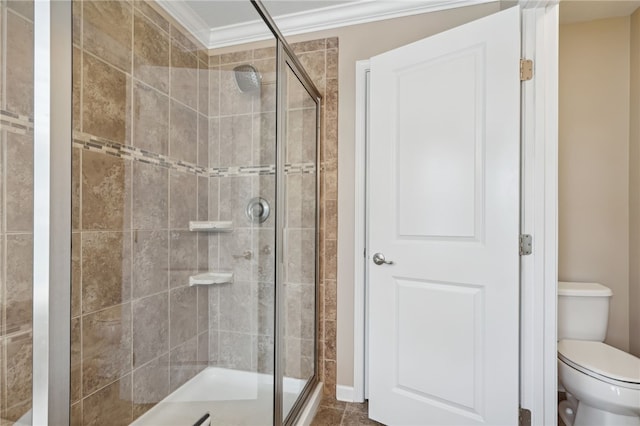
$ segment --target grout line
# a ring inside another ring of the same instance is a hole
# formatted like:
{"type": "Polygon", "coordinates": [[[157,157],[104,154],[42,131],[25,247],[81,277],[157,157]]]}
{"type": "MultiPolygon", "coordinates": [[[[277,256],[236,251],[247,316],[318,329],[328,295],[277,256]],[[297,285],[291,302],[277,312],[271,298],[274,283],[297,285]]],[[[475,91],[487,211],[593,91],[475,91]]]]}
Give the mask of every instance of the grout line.
{"type": "MultiPolygon", "coordinates": [[[[6,7],[2,7],[0,19],[2,24],[2,39],[0,42],[2,45],[2,50],[1,54],[2,58],[2,87],[5,88],[7,87],[6,80],[7,68],[6,70],[7,60],[7,20],[7,12],[6,7]]],[[[7,104],[7,100],[6,89],[2,93],[2,108],[6,109],[7,104]]]]}
{"type": "Polygon", "coordinates": [[[171,373],[171,367],[172,363],[171,358],[171,354],[172,350],[171,345],[171,317],[170,313],[171,313],[172,293],[169,282],[168,299],[167,315],[168,321],[167,339],[168,355],[168,359],[169,381],[169,392],[171,393],[172,382],[171,373]]]}
{"type": "MultiPolygon", "coordinates": [[[[1,202],[2,210],[1,226],[3,231],[1,245],[2,273],[1,275],[3,284],[1,290],[2,300],[6,301],[8,296],[7,291],[7,284],[8,246],[6,228],[6,219],[7,213],[6,198],[6,177],[7,163],[6,159],[7,131],[1,131],[0,136],[2,139],[1,155],[3,180],[1,193],[2,198],[1,202]]],[[[2,355],[2,362],[0,366],[0,374],[3,375],[6,370],[6,363],[7,357],[5,351],[5,339],[3,338],[0,341],[0,352],[2,355]]],[[[7,324],[6,303],[2,303],[0,315],[2,319],[1,330],[3,337],[6,333],[7,324]]],[[[7,394],[6,387],[6,380],[3,380],[0,389],[1,393],[0,398],[0,408],[5,407],[5,399],[7,394]]]]}
{"type": "MultiPolygon", "coordinates": [[[[133,419],[134,406],[133,397],[133,374],[135,363],[134,340],[133,342],[134,331],[133,327],[134,319],[134,308],[133,293],[135,284],[133,279],[134,259],[134,234],[137,243],[137,230],[132,230],[129,236],[129,248],[130,246],[129,261],[131,266],[129,272],[129,313],[130,317],[129,336],[130,352],[129,369],[131,373],[131,397],[130,419],[133,419]]],[[[131,81],[129,89],[129,104],[133,104],[135,93],[134,72],[135,28],[135,13],[132,2],[130,5],[131,22],[130,67],[130,77],[131,81]]],[[[129,226],[131,230],[133,223],[133,190],[135,167],[131,166],[128,174],[129,184],[129,210],[128,214],[129,226]]],[[[129,142],[133,147],[136,141],[135,126],[129,125],[129,142]]],[[[129,112],[129,122],[134,124],[135,108],[131,106],[129,112]]]]}
{"type": "Polygon", "coordinates": [[[80,345],[80,356],[78,369],[80,378],[80,399],[82,402],[84,395],[84,353],[83,346],[84,336],[84,332],[83,299],[82,295],[83,281],[83,267],[82,263],[83,255],[82,232],[78,234],[79,246],[79,252],[80,274],[79,281],[80,279],[79,292],[80,292],[79,297],[80,303],[79,310],[80,336],[78,344],[80,345]]]}
{"type": "MultiPolygon", "coordinates": [[[[147,21],[157,28],[160,31],[166,35],[170,40],[170,35],[169,31],[166,31],[159,25],[149,16],[140,8],[137,6],[135,2],[134,1],[134,16],[136,11],[147,21]]],[[[160,17],[166,21],[169,26],[171,25],[169,21],[165,18],[159,14],[160,17]]],[[[135,16],[134,17],[134,21],[135,20],[135,16]]]]}
{"type": "MultiPolygon", "coordinates": [[[[2,292],[3,300],[7,300],[7,292],[6,285],[7,281],[6,277],[7,273],[7,240],[6,235],[3,235],[1,244],[3,265],[2,263],[2,277],[4,285],[2,287],[2,292]]],[[[7,361],[6,350],[6,338],[3,336],[0,340],[0,353],[2,356],[2,362],[0,365],[0,374],[5,375],[7,370],[6,361],[7,361]]],[[[4,410],[8,393],[6,387],[6,380],[2,380],[0,386],[1,395],[0,396],[0,410],[4,410]]],[[[5,335],[7,321],[6,320],[6,310],[5,303],[3,303],[1,308],[2,324],[2,334],[5,335]]],[[[3,215],[2,219],[3,231],[5,228],[6,209],[4,207],[5,198],[4,193],[2,198],[3,207],[2,211],[3,215]]],[[[3,151],[2,159],[3,163],[3,174],[6,169],[6,164],[4,152],[4,147],[7,143],[3,143],[2,151],[3,151]]],[[[2,131],[2,135],[3,141],[6,141],[6,132],[2,131]]],[[[3,193],[5,192],[6,183],[2,185],[3,187],[3,193]]],[[[6,40],[6,36],[2,38],[6,40]]],[[[5,178],[2,182],[6,182],[5,178]]]]}
{"type": "MultiPolygon", "coordinates": [[[[78,72],[80,81],[79,106],[78,128],[79,128],[81,132],[84,128],[84,114],[83,110],[84,104],[84,59],[83,36],[83,23],[81,18],[80,48],[78,48],[78,53],[79,57],[78,60],[79,68],[78,72]]],[[[81,16],[83,12],[83,4],[81,1],[80,5],[81,11],[81,16]]]]}
{"type": "Polygon", "coordinates": [[[346,403],[343,409],[341,418],[340,425],[343,425],[344,423],[344,419],[346,415],[346,403]]]}
{"type": "MultiPolygon", "coordinates": [[[[83,274],[83,263],[82,261],[84,253],[83,236],[83,170],[83,162],[84,154],[78,150],[77,155],[78,163],[76,167],[78,171],[78,202],[77,227],[79,247],[77,248],[79,267],[79,283],[78,290],[79,310],[78,314],[79,328],[79,338],[77,343],[79,346],[79,357],[77,369],[79,377],[80,422],[84,423],[84,400],[85,396],[84,375],[84,304],[83,289],[84,285],[83,274]]],[[[83,2],[78,3],[80,17],[72,16],[72,19],[79,19],[79,35],[78,33],[79,46],[75,48],[77,53],[76,62],[79,68],[77,74],[79,80],[78,108],[78,117],[75,117],[78,129],[82,130],[84,125],[84,116],[83,111],[84,99],[84,43],[83,2]]],[[[74,50],[72,50],[72,55],[75,55],[74,50]]]]}
{"type": "MultiPolygon", "coordinates": [[[[6,130],[1,130],[0,164],[2,165],[2,187],[0,191],[1,198],[0,202],[2,216],[0,219],[0,231],[2,234],[0,245],[2,265],[2,273],[0,276],[4,284],[0,292],[3,301],[7,301],[7,267],[8,261],[7,250],[6,219],[7,213],[6,198],[6,176],[7,170],[6,149],[8,136],[6,130]]],[[[0,20],[2,24],[2,38],[1,42],[2,46],[2,66],[1,73],[2,85],[5,89],[2,92],[2,109],[6,109],[7,99],[6,88],[7,42],[7,12],[6,7],[2,7],[1,10],[0,20]]],[[[0,307],[0,318],[2,318],[0,344],[0,354],[2,358],[0,366],[0,375],[5,376],[7,370],[6,339],[4,336],[6,332],[7,320],[5,302],[0,307]]],[[[6,380],[0,381],[0,412],[3,413],[7,403],[6,399],[8,394],[6,380]]]]}
{"type": "MultiPolygon", "coordinates": [[[[171,369],[171,304],[172,306],[171,265],[172,231],[168,230],[168,235],[167,272],[168,276],[167,283],[168,300],[167,311],[167,321],[168,325],[167,334],[167,348],[169,353],[167,362],[169,389],[169,393],[171,393],[172,384],[171,369]]],[[[169,35],[168,39],[169,47],[169,54],[168,93],[169,98],[168,131],[167,156],[171,155],[172,151],[173,141],[171,131],[172,113],[171,115],[172,108],[171,104],[173,97],[172,87],[173,83],[172,79],[173,73],[173,45],[172,38],[173,24],[169,21],[169,35]]],[[[167,226],[170,227],[171,197],[171,174],[169,170],[167,173],[167,226]]]]}
{"type": "Polygon", "coordinates": [[[85,396],[82,397],[81,400],[75,402],[83,401],[103,390],[109,386],[113,385],[115,383],[124,378],[128,375],[132,375],[132,371],[130,371],[116,379],[109,382],[105,385],[102,386],[90,393],[85,396]]]}
{"type": "Polygon", "coordinates": [[[33,26],[34,22],[34,20],[33,18],[29,18],[26,16],[15,10],[10,8],[7,6],[4,7],[8,10],[6,11],[9,12],[22,19],[33,26]]]}

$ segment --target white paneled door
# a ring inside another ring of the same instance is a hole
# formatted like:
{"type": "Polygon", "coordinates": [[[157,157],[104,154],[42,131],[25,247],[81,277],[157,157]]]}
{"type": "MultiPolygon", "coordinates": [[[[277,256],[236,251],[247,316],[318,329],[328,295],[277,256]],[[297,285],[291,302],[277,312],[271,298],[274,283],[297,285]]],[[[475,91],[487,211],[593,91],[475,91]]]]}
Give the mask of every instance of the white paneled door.
{"type": "Polygon", "coordinates": [[[369,193],[370,200],[369,291],[369,378],[370,418],[392,425],[516,425],[518,421],[519,377],[519,242],[520,86],[519,70],[520,48],[519,7],[514,7],[443,33],[371,58],[369,193]],[[376,253],[383,255],[387,263],[375,264],[376,253]]]}

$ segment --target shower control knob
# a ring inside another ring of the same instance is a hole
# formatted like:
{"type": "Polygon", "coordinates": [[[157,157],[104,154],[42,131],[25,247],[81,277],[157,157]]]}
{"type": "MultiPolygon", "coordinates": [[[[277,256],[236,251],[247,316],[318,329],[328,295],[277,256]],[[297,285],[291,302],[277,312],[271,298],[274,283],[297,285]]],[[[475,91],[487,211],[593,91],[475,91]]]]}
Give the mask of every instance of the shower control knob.
{"type": "Polygon", "coordinates": [[[373,262],[377,265],[387,264],[390,265],[394,263],[393,261],[387,261],[382,253],[375,253],[373,256],[373,262]]]}

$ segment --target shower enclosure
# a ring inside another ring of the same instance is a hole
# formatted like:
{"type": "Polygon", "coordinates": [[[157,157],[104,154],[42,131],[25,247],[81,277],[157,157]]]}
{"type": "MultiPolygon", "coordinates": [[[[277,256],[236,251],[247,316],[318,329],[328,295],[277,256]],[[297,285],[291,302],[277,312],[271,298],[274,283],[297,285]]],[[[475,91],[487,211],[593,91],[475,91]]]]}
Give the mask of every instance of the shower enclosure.
{"type": "Polygon", "coordinates": [[[2,281],[0,327],[0,405],[2,424],[136,424],[140,425],[245,424],[293,424],[318,381],[317,345],[320,94],[260,1],[44,1],[1,1],[2,66],[0,124],[2,148],[2,227],[0,235],[2,281]],[[217,35],[247,20],[254,26],[250,44],[218,43],[217,35]],[[185,19],[185,9],[201,19],[185,19]]]}

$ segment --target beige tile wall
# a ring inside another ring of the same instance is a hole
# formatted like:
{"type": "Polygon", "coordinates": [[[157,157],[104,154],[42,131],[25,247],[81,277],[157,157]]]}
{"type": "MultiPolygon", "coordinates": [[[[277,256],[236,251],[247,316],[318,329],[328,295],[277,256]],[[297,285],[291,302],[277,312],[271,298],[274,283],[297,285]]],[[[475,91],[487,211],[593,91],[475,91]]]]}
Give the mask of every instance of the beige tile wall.
{"type": "Polygon", "coordinates": [[[0,425],[12,424],[25,414],[31,407],[32,377],[32,271],[33,163],[33,6],[31,2],[13,2],[1,1],[0,6],[0,38],[7,41],[2,47],[0,94],[2,116],[0,123],[0,213],[0,425]]]}
{"type": "Polygon", "coordinates": [[[208,178],[197,165],[208,167],[208,64],[202,51],[173,24],[140,1],[74,1],[74,114],[72,348],[72,424],[128,424],[208,365],[208,288],[188,287],[188,279],[208,257],[207,237],[188,231],[188,221],[206,217],[208,201],[208,178]],[[188,164],[189,168],[151,161],[159,157],[188,164]]]}
{"type": "Polygon", "coordinates": [[[211,167],[219,168],[223,176],[210,178],[209,206],[208,215],[210,220],[232,220],[234,232],[210,236],[210,252],[209,269],[216,270],[234,271],[234,283],[216,286],[210,290],[209,309],[210,315],[209,356],[210,364],[225,368],[272,373],[274,348],[273,335],[274,298],[275,218],[274,213],[263,223],[252,223],[245,214],[246,205],[253,197],[263,197],[275,210],[275,175],[255,173],[255,167],[266,169],[274,167],[275,137],[275,40],[273,46],[261,49],[210,56],[210,97],[209,101],[210,127],[209,157],[211,167]],[[253,64],[262,77],[261,89],[253,93],[241,93],[236,84],[234,68],[244,64],[253,64]]]}
{"type": "Polygon", "coordinates": [[[336,370],[336,312],[337,302],[336,298],[337,254],[337,193],[338,141],[337,137],[338,121],[338,38],[334,37],[291,44],[296,54],[323,96],[321,112],[320,169],[320,268],[319,311],[318,352],[317,356],[320,380],[324,382],[324,392],[326,396],[335,398],[336,370]]]}

